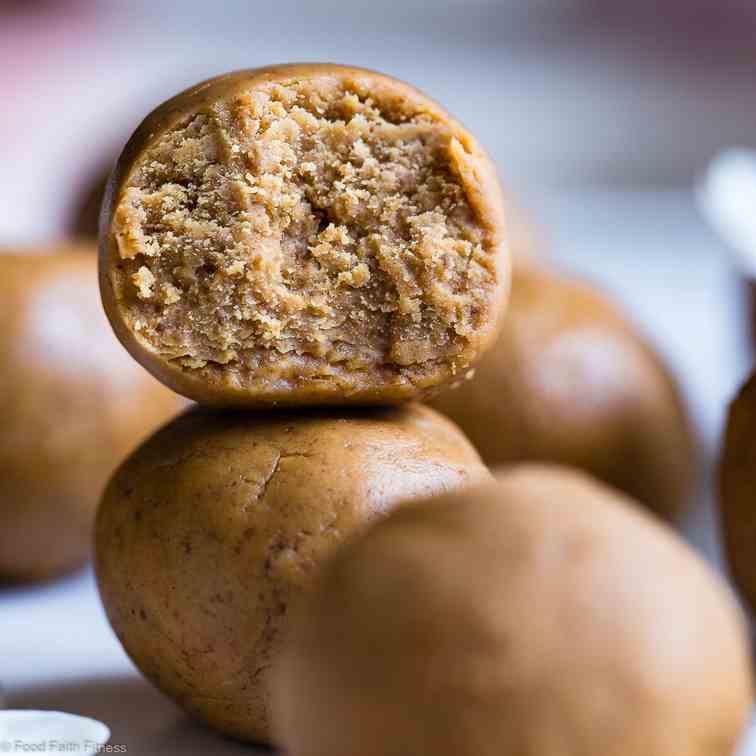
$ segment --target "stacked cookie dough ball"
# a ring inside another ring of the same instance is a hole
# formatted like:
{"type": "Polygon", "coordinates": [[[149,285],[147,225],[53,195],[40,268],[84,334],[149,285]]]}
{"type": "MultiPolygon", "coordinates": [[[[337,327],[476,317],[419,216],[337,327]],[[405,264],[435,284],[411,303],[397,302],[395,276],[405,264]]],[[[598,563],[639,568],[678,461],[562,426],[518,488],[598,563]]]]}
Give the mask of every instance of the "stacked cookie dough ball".
{"type": "Polygon", "coordinates": [[[105,494],[97,526],[97,572],[104,602],[115,630],[141,670],[185,708],[225,733],[262,742],[270,741],[269,677],[292,601],[310,584],[316,567],[342,541],[405,500],[451,492],[491,477],[471,444],[453,423],[430,408],[412,402],[465,375],[495,338],[504,311],[510,278],[501,199],[493,167],[472,137],[441,108],[409,86],[379,74],[333,66],[286,66],[227,75],[181,94],[147,117],[126,147],[106,193],[100,265],[102,297],[115,332],[134,357],[171,388],[203,404],[163,429],[121,466],[105,494]]]}
{"type": "Polygon", "coordinates": [[[200,404],[160,430],[122,464],[106,488],[96,524],[96,572],[106,612],[120,641],[144,675],[190,713],[223,733],[247,741],[283,745],[292,756],[423,754],[625,754],[629,755],[730,754],[741,732],[751,699],[746,632],[730,593],[659,519],[619,492],[567,467],[581,468],[635,495],[656,514],[675,519],[690,502],[696,466],[694,441],[675,385],[651,349],[604,297],[519,255],[511,275],[507,207],[491,164],[473,137],[438,105],[410,86],[378,73],[332,65],[289,65],[239,72],[199,84],[149,114],[125,148],[105,193],[100,240],[100,288],[109,322],[130,354],[165,385],[200,404]],[[484,462],[511,465],[494,476],[484,462]]]}

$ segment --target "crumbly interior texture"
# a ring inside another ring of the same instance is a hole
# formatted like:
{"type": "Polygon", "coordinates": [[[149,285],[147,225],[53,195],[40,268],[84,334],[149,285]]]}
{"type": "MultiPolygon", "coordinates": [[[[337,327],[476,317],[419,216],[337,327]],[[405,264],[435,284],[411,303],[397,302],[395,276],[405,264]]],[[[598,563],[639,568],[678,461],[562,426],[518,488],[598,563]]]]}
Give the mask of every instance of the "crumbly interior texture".
{"type": "Polygon", "coordinates": [[[285,386],[308,380],[336,381],[359,388],[360,380],[423,384],[443,365],[452,373],[466,367],[468,345],[490,316],[497,271],[483,225],[469,201],[454,156],[464,149],[450,127],[398,92],[372,96],[368,84],[325,76],[285,83],[258,84],[194,112],[144,150],[121,192],[112,225],[119,256],[113,274],[115,296],[128,327],[151,351],[189,371],[212,371],[224,381],[240,387],[285,386]]]}

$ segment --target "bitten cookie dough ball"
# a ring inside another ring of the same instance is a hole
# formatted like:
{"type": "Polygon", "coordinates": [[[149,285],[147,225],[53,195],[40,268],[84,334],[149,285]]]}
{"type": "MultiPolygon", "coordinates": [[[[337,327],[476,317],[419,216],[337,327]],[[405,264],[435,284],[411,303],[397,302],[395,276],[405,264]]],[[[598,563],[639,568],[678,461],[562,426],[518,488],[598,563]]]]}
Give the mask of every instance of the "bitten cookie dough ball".
{"type": "Polygon", "coordinates": [[[114,338],[102,311],[98,295],[96,257],[89,246],[0,252],[0,508],[0,582],[41,579],[76,568],[88,559],[97,504],[110,474],[129,452],[160,424],[186,403],[161,385],[128,356],[114,338]]]}
{"type": "Polygon", "coordinates": [[[220,406],[393,403],[425,394],[465,373],[494,339],[504,309],[509,280],[508,252],[503,240],[503,201],[492,164],[472,136],[437,104],[407,84],[375,72],[333,65],[301,64],[242,71],[205,82],[173,98],[148,116],[127,144],[106,193],[101,251],[101,284],[105,306],[116,333],[135,358],[171,388],[202,403],[220,406]]]}
{"type": "Polygon", "coordinates": [[[749,605],[752,612],[756,611],[756,375],[754,373],[743,387],[730,407],[720,468],[720,505],[723,536],[726,554],[734,581],[749,605]]]}
{"type": "Polygon", "coordinates": [[[490,466],[527,461],[557,463],[582,469],[633,496],[664,517],[676,518],[694,504],[698,475],[699,450],[680,392],[660,358],[609,300],[589,285],[531,266],[515,266],[511,303],[497,344],[476,369],[473,378],[440,395],[432,405],[458,423],[490,466]]]}
{"type": "Polygon", "coordinates": [[[99,514],[96,539],[96,569],[102,599],[115,632],[143,674],[190,713],[222,732],[248,741],[269,742],[268,679],[280,632],[286,623],[289,604],[307,588],[320,561],[343,539],[402,500],[450,490],[491,477],[470,444],[451,422],[425,407],[410,405],[402,408],[304,413],[296,416],[217,413],[208,409],[191,411],[157,433],[122,466],[108,487],[99,514]]]}
{"type": "Polygon", "coordinates": [[[731,756],[748,717],[752,693],[746,628],[733,597],[700,559],[674,534],[619,495],[577,472],[541,467],[522,467],[481,488],[403,507],[337,552],[293,619],[273,683],[273,713],[279,740],[290,756],[385,756],[396,754],[432,754],[436,756],[677,756],[686,755],[731,756]]]}

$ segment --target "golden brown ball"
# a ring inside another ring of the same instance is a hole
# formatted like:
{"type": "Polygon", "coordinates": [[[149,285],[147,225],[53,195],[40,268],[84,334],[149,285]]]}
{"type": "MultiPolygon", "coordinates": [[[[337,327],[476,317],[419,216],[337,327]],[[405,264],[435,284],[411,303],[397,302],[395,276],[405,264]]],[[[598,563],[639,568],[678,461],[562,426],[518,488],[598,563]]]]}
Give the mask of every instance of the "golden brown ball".
{"type": "Polygon", "coordinates": [[[446,756],[731,756],[748,717],[752,696],[747,628],[728,589],[674,533],[619,494],[576,471],[526,465],[476,489],[404,506],[338,551],[294,617],[273,683],[273,709],[277,735],[289,756],[388,756],[399,754],[446,756]]]}
{"type": "Polygon", "coordinates": [[[457,422],[476,446],[485,462],[492,466],[531,461],[555,463],[579,468],[630,494],[664,517],[674,518],[691,506],[698,480],[698,448],[678,387],[659,357],[613,303],[591,286],[540,268],[518,265],[514,270],[512,295],[505,323],[496,345],[477,367],[471,380],[467,380],[432,401],[434,407],[457,422]]]}
{"type": "Polygon", "coordinates": [[[451,422],[426,407],[410,405],[395,409],[324,411],[296,415],[219,413],[195,409],[159,431],[118,470],[107,490],[97,519],[96,570],[102,599],[112,626],[128,653],[144,675],[189,712],[223,733],[250,741],[269,742],[268,681],[279,634],[287,621],[289,606],[309,585],[316,567],[336,544],[402,500],[455,489],[491,477],[471,445],[451,422]]]}
{"type": "Polygon", "coordinates": [[[100,254],[103,301],[116,333],[135,358],[173,389],[198,402],[219,406],[386,404],[423,396],[468,370],[493,342],[504,310],[509,283],[509,254],[504,239],[504,209],[494,167],[475,139],[439,105],[406,83],[372,71],[329,64],[295,64],[242,71],[212,79],[175,96],[147,117],[125,147],[105,196],[100,254]]]}
{"type": "Polygon", "coordinates": [[[90,555],[91,532],[98,500],[113,470],[142,439],[186,404],[132,361],[113,336],[100,305],[97,283],[97,262],[90,245],[58,247],[0,252],[0,514],[0,581],[43,579],[81,566],[90,555]]]}

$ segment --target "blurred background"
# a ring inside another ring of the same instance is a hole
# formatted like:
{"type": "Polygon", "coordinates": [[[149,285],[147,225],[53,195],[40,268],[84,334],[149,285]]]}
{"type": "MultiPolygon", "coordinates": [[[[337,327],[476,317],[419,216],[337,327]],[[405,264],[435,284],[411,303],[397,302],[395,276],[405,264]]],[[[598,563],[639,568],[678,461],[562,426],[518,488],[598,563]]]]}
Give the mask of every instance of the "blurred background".
{"type": "Polygon", "coordinates": [[[608,286],[671,358],[684,383],[708,439],[716,439],[724,405],[750,363],[740,311],[742,291],[732,285],[722,247],[697,216],[691,193],[695,181],[718,150],[731,146],[756,146],[756,6],[748,0],[433,0],[321,0],[314,2],[118,0],[0,0],[0,90],[3,106],[0,122],[0,244],[45,241],[76,230],[82,211],[95,215],[98,196],[92,193],[137,124],[149,110],[184,87],[224,71],[278,62],[326,60],[377,68],[414,83],[447,106],[478,136],[495,159],[504,185],[532,215],[554,258],[608,286]],[[690,350],[689,330],[695,329],[697,351],[690,350]]]}
{"type": "MultiPolygon", "coordinates": [[[[588,276],[612,292],[668,359],[683,388],[708,453],[709,477],[708,501],[726,405],[752,364],[744,292],[725,248],[700,218],[692,189],[712,157],[727,146],[756,146],[756,4],[751,0],[320,0],[316,2],[219,0],[100,0],[0,0],[0,245],[54,240],[71,232],[101,179],[142,117],[163,100],[199,80],[233,69],[290,61],[332,61],[379,69],[415,84],[455,113],[481,140],[496,161],[503,184],[531,216],[548,255],[565,268],[588,276]]],[[[104,624],[89,573],[38,591],[0,594],[0,673],[23,691],[22,705],[81,703],[117,722],[124,706],[141,707],[145,744],[154,730],[162,753],[179,753],[187,724],[164,730],[165,703],[133,675],[127,687],[70,683],[85,670],[107,676],[130,667],[104,624]],[[37,642],[43,643],[33,671],[21,651],[37,642]],[[69,591],[83,596],[77,618],[68,613],[69,591]],[[86,665],[80,655],[82,617],[88,622],[86,665]],[[56,624],[53,647],[48,644],[51,622],[56,624]]],[[[689,530],[692,540],[716,560],[716,529],[709,506],[703,506],[689,530]]],[[[204,753],[234,753],[234,749],[193,733],[204,753]]]]}
{"type": "Polygon", "coordinates": [[[756,6],[747,0],[429,0],[341,0],[254,2],[68,0],[0,2],[0,82],[4,104],[0,132],[4,177],[0,191],[0,233],[4,239],[42,238],[62,229],[71,201],[88,177],[109,161],[141,117],[163,99],[197,80],[229,69],[296,60],[330,60],[378,68],[412,82],[443,102],[483,139],[512,189],[537,198],[541,191],[593,187],[685,188],[722,145],[755,143],[756,100],[752,95],[756,71],[756,6]]]}

